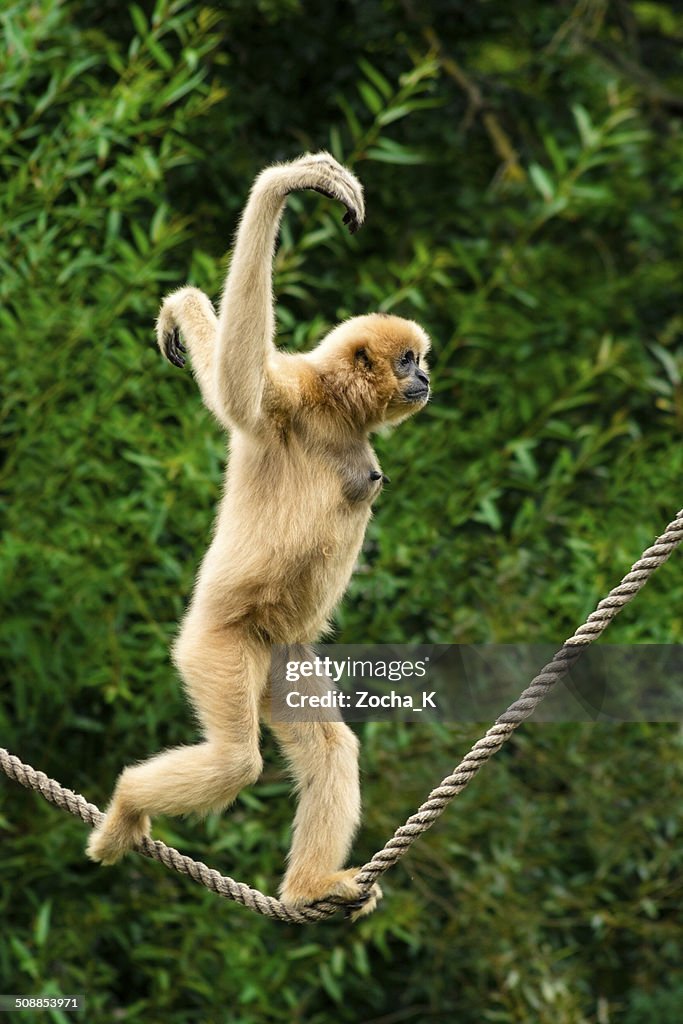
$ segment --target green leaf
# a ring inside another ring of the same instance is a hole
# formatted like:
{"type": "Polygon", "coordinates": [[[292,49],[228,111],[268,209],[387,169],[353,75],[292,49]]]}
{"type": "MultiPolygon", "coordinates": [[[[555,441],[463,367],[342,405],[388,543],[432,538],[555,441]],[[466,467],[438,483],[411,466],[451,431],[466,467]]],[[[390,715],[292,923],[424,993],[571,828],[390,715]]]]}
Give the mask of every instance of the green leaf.
{"type": "Polygon", "coordinates": [[[47,939],[50,929],[50,920],[52,905],[52,900],[46,900],[42,905],[37,915],[35,925],[34,932],[35,942],[38,947],[43,947],[47,939]]]}
{"type": "Polygon", "coordinates": [[[424,154],[394,141],[384,138],[380,138],[375,146],[368,148],[366,155],[368,159],[389,163],[400,164],[421,164],[426,162],[427,158],[424,154]]]}
{"type": "Polygon", "coordinates": [[[129,9],[134,26],[137,33],[142,39],[147,37],[149,31],[149,27],[143,10],[136,4],[132,4],[129,9]]]}
{"type": "Polygon", "coordinates": [[[652,342],[649,346],[650,349],[662,365],[670,382],[675,386],[681,385],[681,369],[678,362],[670,352],[658,343],[652,342]]]}
{"type": "Polygon", "coordinates": [[[574,104],[571,108],[579,133],[583,147],[586,149],[592,148],[598,142],[599,134],[592,125],[589,115],[585,108],[579,104],[574,104]]]}
{"type": "Polygon", "coordinates": [[[174,61],[161,44],[150,34],[146,40],[146,44],[150,52],[154,57],[159,65],[166,71],[172,70],[174,66],[174,61]]]}
{"type": "Polygon", "coordinates": [[[493,496],[483,498],[480,502],[478,512],[472,516],[476,522],[481,522],[487,525],[495,532],[500,531],[502,526],[502,519],[493,496]]]}
{"type": "Polygon", "coordinates": [[[150,227],[150,235],[153,243],[158,243],[165,227],[169,211],[169,206],[162,201],[159,205],[153,217],[150,227]]]}
{"type": "Polygon", "coordinates": [[[404,104],[399,106],[387,108],[378,115],[377,119],[377,123],[383,126],[407,116],[414,108],[409,104],[404,104]]]}
{"type": "Polygon", "coordinates": [[[203,68],[190,77],[186,77],[182,72],[175,76],[166,88],[160,92],[158,99],[158,105],[166,107],[171,106],[185,96],[192,93],[197,90],[206,77],[206,72],[203,68]]]}
{"type": "Polygon", "coordinates": [[[557,141],[553,136],[544,133],[543,138],[544,146],[550,158],[557,173],[561,176],[566,173],[568,165],[567,157],[557,141]]]}
{"type": "Polygon", "coordinates": [[[364,58],[361,57],[358,62],[361,69],[370,80],[385,99],[389,99],[393,95],[394,91],[388,80],[374,67],[364,58]]]}
{"type": "Polygon", "coordinates": [[[341,1003],[343,1000],[343,993],[339,983],[333,975],[328,964],[323,962],[319,967],[320,980],[324,989],[330,997],[336,1003],[341,1003]]]}
{"type": "Polygon", "coordinates": [[[536,163],[532,163],[529,167],[529,174],[532,181],[537,190],[546,201],[551,201],[555,194],[555,184],[543,167],[536,163]]]}
{"type": "Polygon", "coordinates": [[[344,114],[348,126],[351,134],[352,139],[354,142],[361,138],[363,134],[363,130],[359,120],[355,112],[349,103],[343,95],[337,93],[336,102],[344,114]]]}
{"type": "Polygon", "coordinates": [[[339,129],[336,125],[330,127],[329,140],[330,138],[329,147],[330,151],[335,158],[340,162],[344,163],[344,150],[339,129]]]}
{"type": "Polygon", "coordinates": [[[358,84],[358,89],[367,107],[373,115],[377,115],[383,108],[383,102],[380,94],[367,82],[361,80],[358,84]]]}

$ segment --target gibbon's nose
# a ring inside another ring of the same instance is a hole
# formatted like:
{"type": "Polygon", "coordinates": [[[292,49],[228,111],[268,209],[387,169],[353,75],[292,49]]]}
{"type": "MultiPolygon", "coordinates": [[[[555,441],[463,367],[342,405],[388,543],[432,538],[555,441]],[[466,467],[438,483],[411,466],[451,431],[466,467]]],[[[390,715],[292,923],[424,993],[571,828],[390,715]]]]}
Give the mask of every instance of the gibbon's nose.
{"type": "Polygon", "coordinates": [[[427,375],[421,370],[417,368],[415,375],[418,381],[426,387],[429,388],[429,379],[427,375]]]}

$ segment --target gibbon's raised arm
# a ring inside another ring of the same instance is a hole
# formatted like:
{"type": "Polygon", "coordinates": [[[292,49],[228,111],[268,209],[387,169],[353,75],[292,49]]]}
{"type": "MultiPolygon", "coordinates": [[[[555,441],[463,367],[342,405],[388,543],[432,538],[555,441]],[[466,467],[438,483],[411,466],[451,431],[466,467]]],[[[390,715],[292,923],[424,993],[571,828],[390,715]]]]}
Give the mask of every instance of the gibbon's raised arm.
{"type": "Polygon", "coordinates": [[[256,426],[261,415],[263,394],[267,383],[273,385],[268,376],[268,360],[274,350],[275,320],[272,284],[272,266],[277,235],[287,195],[293,191],[311,189],[342,202],[347,210],[344,221],[353,233],[364,219],[363,188],[352,174],[326,152],[302,157],[290,163],[269,167],[256,179],[241,219],[220,307],[214,369],[215,381],[213,397],[227,421],[247,430],[256,426]]]}

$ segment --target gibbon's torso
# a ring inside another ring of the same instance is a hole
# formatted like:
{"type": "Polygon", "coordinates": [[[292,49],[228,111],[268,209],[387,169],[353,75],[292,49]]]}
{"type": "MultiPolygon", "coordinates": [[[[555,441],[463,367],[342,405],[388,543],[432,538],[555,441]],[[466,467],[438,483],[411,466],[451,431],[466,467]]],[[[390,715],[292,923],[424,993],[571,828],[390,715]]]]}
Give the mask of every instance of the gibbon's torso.
{"type": "Polygon", "coordinates": [[[311,642],[319,637],[346,588],[361,547],[374,500],[382,488],[381,474],[375,454],[366,437],[332,441],[301,426],[274,441],[272,435],[262,440],[235,431],[232,435],[224,496],[220,504],[213,542],[202,563],[194,596],[208,602],[220,626],[248,618],[265,639],[274,643],[311,642]]]}

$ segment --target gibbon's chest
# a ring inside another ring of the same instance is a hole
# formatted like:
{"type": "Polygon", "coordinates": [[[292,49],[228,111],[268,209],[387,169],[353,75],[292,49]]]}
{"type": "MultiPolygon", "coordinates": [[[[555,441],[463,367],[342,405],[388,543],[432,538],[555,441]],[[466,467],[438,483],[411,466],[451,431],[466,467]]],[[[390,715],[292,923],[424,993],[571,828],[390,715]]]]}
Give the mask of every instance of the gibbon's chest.
{"type": "Polygon", "coordinates": [[[371,504],[378,496],[386,479],[382,473],[376,455],[368,442],[336,448],[330,446],[325,453],[325,460],[329,469],[337,479],[341,490],[342,504],[354,507],[371,504]]]}

